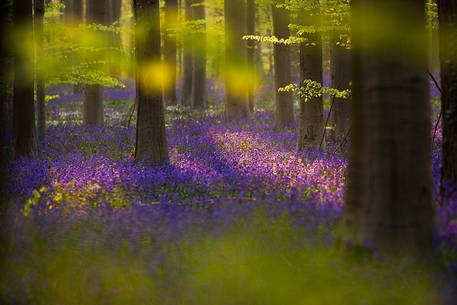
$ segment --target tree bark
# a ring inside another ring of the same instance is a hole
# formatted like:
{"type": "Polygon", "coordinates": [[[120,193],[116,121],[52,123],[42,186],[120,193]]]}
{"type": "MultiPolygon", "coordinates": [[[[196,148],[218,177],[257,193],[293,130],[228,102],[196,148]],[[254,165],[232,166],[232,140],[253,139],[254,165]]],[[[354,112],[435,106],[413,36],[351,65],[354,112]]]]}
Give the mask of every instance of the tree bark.
{"type": "Polygon", "coordinates": [[[111,24],[120,20],[121,16],[121,12],[122,0],[108,0],[108,3],[107,1],[109,11],[107,12],[110,14],[109,19],[108,19],[111,24]]]}
{"type": "MultiPolygon", "coordinates": [[[[13,96],[13,137],[14,157],[17,158],[25,156],[31,156],[36,148],[35,119],[34,90],[34,75],[33,71],[34,63],[34,56],[29,53],[26,56],[20,49],[21,45],[17,44],[15,52],[13,96]]],[[[33,29],[32,2],[27,0],[15,0],[13,3],[13,8],[14,28],[23,30],[16,33],[16,40],[23,42],[33,42],[33,29]]]]}
{"type": "Polygon", "coordinates": [[[226,112],[226,119],[229,120],[246,117],[250,114],[247,96],[247,84],[240,82],[240,74],[245,74],[247,62],[246,53],[246,43],[243,38],[246,34],[246,5],[245,0],[224,0],[225,22],[225,48],[226,52],[225,69],[225,78],[226,96],[225,100],[226,112]]]}
{"type": "MultiPolygon", "coordinates": [[[[333,44],[332,46],[331,65],[331,71],[332,87],[341,91],[343,90],[350,89],[351,77],[351,69],[350,50],[333,44]]],[[[340,140],[345,137],[349,129],[349,109],[351,98],[346,99],[334,98],[333,120],[335,125],[335,132],[336,138],[340,140]]]]}
{"type": "MultiPolygon", "coordinates": [[[[79,24],[83,22],[84,17],[83,0],[62,0],[63,4],[65,5],[62,18],[64,22],[71,24],[79,24]]],[[[73,93],[82,93],[83,89],[82,84],[75,84],[73,87],[73,93]]],[[[77,61],[73,58],[71,58],[70,61],[77,61]]]]}
{"type": "Polygon", "coordinates": [[[431,249],[435,226],[432,198],[431,157],[431,120],[427,74],[426,33],[425,27],[424,2],[412,0],[399,1],[395,0],[353,0],[353,101],[351,107],[351,130],[349,162],[343,222],[343,244],[371,250],[377,249],[382,252],[414,254],[419,249],[428,254],[431,249]],[[382,26],[390,34],[377,30],[382,26]]]}
{"type": "MultiPolygon", "coordinates": [[[[300,107],[298,141],[297,147],[299,151],[309,148],[314,149],[320,146],[324,126],[323,117],[323,97],[300,97],[300,107]]],[[[307,45],[304,43],[300,43],[300,66],[301,84],[308,79],[321,83],[323,79],[322,41],[319,32],[314,33],[310,33],[306,36],[312,44],[307,45]]],[[[317,11],[310,11],[303,14],[302,21],[304,25],[313,26],[317,27],[320,23],[320,17],[317,11]]]]}
{"type": "MultiPolygon", "coordinates": [[[[119,23],[121,16],[121,12],[122,0],[106,0],[105,5],[106,5],[105,20],[106,25],[112,25],[116,22],[119,27],[119,23]]],[[[112,38],[113,42],[113,46],[120,49],[121,47],[121,38],[120,34],[116,33],[111,33],[112,38]]]]}
{"type": "MultiPolygon", "coordinates": [[[[192,106],[192,90],[193,86],[192,81],[193,75],[193,67],[192,44],[192,40],[191,35],[187,34],[183,38],[183,78],[182,91],[181,104],[185,106],[192,106]]],[[[184,0],[185,10],[185,17],[186,23],[193,20],[192,13],[191,0],[184,0]]]]}
{"type": "MultiPolygon", "coordinates": [[[[440,67],[439,34],[439,29],[437,28],[433,28],[431,23],[430,25],[429,23],[428,31],[429,57],[429,71],[432,73],[439,73],[440,71],[440,67]]],[[[427,0],[428,4],[437,4],[437,0],[427,0]]]]}
{"type": "MultiPolygon", "coordinates": [[[[45,141],[46,125],[45,95],[45,79],[44,72],[38,65],[36,71],[36,87],[37,109],[37,139],[39,144],[43,145],[45,141]]],[[[44,0],[34,0],[34,27],[35,31],[36,53],[37,59],[43,52],[44,39],[43,36],[43,27],[44,15],[45,11],[44,0]]]]}
{"type": "MultiPolygon", "coordinates": [[[[248,35],[256,35],[255,29],[256,29],[255,25],[256,21],[256,7],[255,0],[247,0],[246,5],[247,30],[248,35]]],[[[256,59],[257,43],[253,40],[247,40],[247,60],[248,66],[251,72],[252,77],[257,78],[256,59]]],[[[255,94],[254,96],[255,89],[254,87],[256,82],[252,81],[249,85],[248,92],[248,100],[250,112],[253,113],[255,106],[255,94]]]]}
{"type": "Polygon", "coordinates": [[[82,21],[84,16],[83,7],[83,0],[64,0],[63,2],[65,6],[63,14],[63,17],[66,22],[77,23],[83,22],[82,21]]]}
{"type": "Polygon", "coordinates": [[[442,175],[441,179],[442,195],[446,197],[457,194],[457,2],[448,0],[438,0],[440,37],[441,77],[441,85],[443,93],[441,97],[443,118],[442,126],[443,130],[442,155],[442,175]],[[455,193],[451,194],[452,190],[455,193]]]}
{"type": "Polygon", "coordinates": [[[137,26],[141,28],[143,33],[136,36],[136,51],[137,69],[136,73],[137,95],[137,122],[136,141],[135,160],[144,161],[152,165],[160,165],[168,162],[168,150],[166,138],[164,109],[162,88],[151,88],[147,86],[148,79],[147,74],[142,67],[146,67],[152,64],[158,64],[161,60],[160,18],[159,7],[159,0],[135,0],[135,14],[137,26]]]}
{"type": "MultiPolygon", "coordinates": [[[[6,179],[8,164],[11,157],[11,104],[11,88],[12,84],[11,81],[13,73],[12,68],[12,57],[9,51],[9,42],[6,38],[8,33],[11,29],[12,17],[12,5],[11,1],[2,1],[0,4],[0,160],[3,160],[0,163],[0,198],[6,198],[3,196],[5,177],[6,179]]],[[[0,202],[0,215],[3,211],[1,207],[4,207],[4,202],[0,202]]],[[[0,224],[3,224],[3,218],[0,218],[0,224]]]]}
{"type": "MultiPolygon", "coordinates": [[[[283,87],[292,83],[290,60],[290,46],[285,44],[276,44],[274,46],[275,83],[276,111],[276,125],[280,127],[288,126],[292,124],[294,119],[292,93],[290,92],[278,92],[279,88],[283,87]]],[[[285,39],[289,38],[290,34],[288,27],[290,20],[289,12],[282,8],[277,8],[276,4],[272,4],[272,15],[274,36],[280,39],[285,39]]]]}
{"type": "Polygon", "coordinates": [[[163,53],[165,62],[169,71],[169,80],[167,85],[164,89],[164,97],[166,105],[177,105],[176,88],[176,81],[177,59],[177,42],[176,35],[169,31],[177,26],[178,18],[178,9],[177,0],[165,0],[165,10],[164,37],[164,44],[163,53]]]}
{"type": "Polygon", "coordinates": [[[199,20],[203,22],[198,28],[197,32],[194,36],[193,51],[193,76],[192,103],[194,108],[206,108],[206,25],[205,2],[204,0],[193,0],[193,18],[195,21],[199,20]]]}
{"type": "MultiPolygon", "coordinates": [[[[104,122],[103,91],[103,86],[91,84],[89,85],[85,85],[85,96],[83,108],[83,123],[87,125],[98,126],[103,126],[104,122]]],[[[107,0],[99,0],[95,1],[87,1],[86,8],[86,19],[88,23],[93,23],[107,25],[109,20],[110,13],[106,11],[107,5],[107,0]]]]}

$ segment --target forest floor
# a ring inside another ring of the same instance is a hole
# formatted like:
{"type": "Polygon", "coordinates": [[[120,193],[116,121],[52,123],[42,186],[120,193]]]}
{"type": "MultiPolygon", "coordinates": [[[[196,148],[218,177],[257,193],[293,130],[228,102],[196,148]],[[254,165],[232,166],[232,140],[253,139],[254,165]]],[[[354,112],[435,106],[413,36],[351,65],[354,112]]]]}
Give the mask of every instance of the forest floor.
{"type": "MultiPolygon", "coordinates": [[[[275,129],[273,113],[261,110],[249,119],[225,123],[217,110],[196,113],[177,107],[168,109],[167,132],[171,164],[158,167],[148,167],[133,162],[134,130],[129,113],[131,102],[107,101],[108,127],[92,128],[76,124],[80,116],[78,106],[69,99],[48,105],[51,125],[47,131],[46,144],[34,158],[18,160],[13,164],[10,190],[15,203],[10,211],[11,237],[8,247],[10,255],[4,264],[0,283],[1,301],[17,304],[352,304],[439,304],[443,294],[453,294],[457,285],[431,273],[430,266],[418,266],[406,260],[368,261],[354,266],[335,254],[335,243],[339,232],[338,223],[342,209],[346,161],[339,143],[328,145],[325,152],[295,152],[296,128],[275,129]]],[[[439,213],[441,229],[439,239],[446,273],[456,272],[457,263],[457,203],[449,202],[439,213]]],[[[439,150],[434,148],[433,168],[436,184],[439,176],[439,150]]],[[[440,136],[438,131],[435,147],[439,147],[440,136]]]]}

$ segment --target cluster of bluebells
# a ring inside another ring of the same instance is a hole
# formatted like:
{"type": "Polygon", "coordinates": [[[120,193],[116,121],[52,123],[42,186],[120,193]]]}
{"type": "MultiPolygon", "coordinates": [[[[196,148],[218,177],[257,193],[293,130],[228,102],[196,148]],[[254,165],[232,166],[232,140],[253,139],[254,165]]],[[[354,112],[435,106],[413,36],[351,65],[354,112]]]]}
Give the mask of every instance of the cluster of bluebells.
{"type": "MultiPolygon", "coordinates": [[[[214,203],[229,200],[248,202],[262,201],[278,203],[296,202],[326,206],[330,205],[341,211],[344,192],[344,176],[346,161],[343,155],[334,152],[343,150],[339,144],[325,152],[318,151],[296,152],[296,128],[274,128],[274,115],[269,112],[259,112],[251,118],[227,123],[219,115],[201,116],[184,116],[174,120],[167,130],[170,158],[169,164],[164,166],[148,167],[133,160],[135,132],[133,127],[123,127],[118,123],[108,127],[97,128],[80,125],[60,124],[48,128],[46,144],[34,158],[18,160],[13,164],[10,190],[23,202],[28,202],[28,208],[35,205],[51,210],[60,205],[65,204],[77,207],[107,205],[113,207],[137,206],[158,203],[186,204],[191,203],[214,203]]],[[[446,204],[438,209],[446,232],[457,237],[457,224],[452,220],[457,218],[457,200],[448,199],[446,204]]],[[[439,197],[441,130],[437,124],[433,154],[433,170],[435,197],[439,197]]],[[[104,91],[114,99],[131,98],[130,93],[112,89],[104,91]]],[[[61,109],[63,104],[80,100],[73,94],[60,97],[55,106],[61,109]]],[[[49,113],[54,113],[51,101],[49,113]]]]}
{"type": "Polygon", "coordinates": [[[133,128],[115,127],[96,128],[77,125],[59,125],[48,129],[46,145],[35,158],[18,160],[11,169],[16,173],[11,182],[11,191],[22,199],[32,197],[33,204],[46,204],[50,209],[63,203],[74,205],[94,205],[107,204],[114,207],[160,203],[214,202],[222,200],[266,201],[279,203],[289,201],[312,201],[321,204],[337,205],[342,202],[345,162],[342,157],[310,152],[296,153],[292,147],[296,134],[289,130],[273,130],[273,116],[268,113],[260,113],[252,120],[223,123],[220,117],[212,116],[175,123],[168,131],[170,162],[166,166],[147,167],[133,160],[134,132],[133,128]]]}

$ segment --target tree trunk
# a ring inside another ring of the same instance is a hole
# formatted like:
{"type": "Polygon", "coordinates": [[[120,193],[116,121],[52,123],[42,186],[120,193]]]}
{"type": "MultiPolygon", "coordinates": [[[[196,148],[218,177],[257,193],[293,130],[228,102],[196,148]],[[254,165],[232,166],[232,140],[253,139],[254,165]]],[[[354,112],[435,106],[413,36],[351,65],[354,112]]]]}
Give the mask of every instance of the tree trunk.
{"type": "Polygon", "coordinates": [[[195,21],[199,20],[203,22],[198,28],[198,32],[194,35],[193,52],[193,77],[192,102],[194,108],[202,108],[206,107],[206,25],[205,2],[204,0],[193,0],[193,18],[195,21]]]}
{"type": "Polygon", "coordinates": [[[150,65],[155,65],[161,61],[160,17],[159,8],[159,0],[135,0],[135,14],[137,26],[142,29],[142,35],[136,35],[136,51],[137,69],[136,73],[137,95],[137,122],[136,141],[135,160],[144,161],[150,164],[155,165],[163,164],[168,162],[168,151],[166,138],[164,109],[162,88],[152,88],[148,86],[149,80],[147,73],[142,67],[146,67],[150,65]]]}
{"type": "MultiPolygon", "coordinates": [[[[246,5],[247,29],[247,35],[255,35],[256,9],[255,0],[247,0],[246,5]]],[[[257,44],[256,44],[255,40],[248,40],[247,43],[247,60],[248,66],[251,72],[250,74],[255,78],[257,76],[256,63],[256,48],[257,44]]],[[[253,113],[255,105],[255,94],[254,96],[255,88],[255,81],[249,82],[248,94],[248,100],[250,112],[253,113]]]]}
{"type": "Polygon", "coordinates": [[[65,6],[63,14],[63,19],[64,17],[65,22],[76,23],[78,23],[82,22],[84,14],[83,9],[83,0],[64,0],[63,2],[65,6]]]}
{"type": "MultiPolygon", "coordinates": [[[[323,97],[300,97],[300,104],[299,133],[297,147],[299,151],[309,148],[314,149],[319,147],[322,138],[324,125],[323,118],[323,97]]],[[[303,43],[300,44],[300,56],[301,84],[308,79],[321,83],[323,79],[322,44],[319,32],[313,34],[309,33],[307,37],[312,44],[306,45],[303,43]]],[[[319,26],[320,22],[319,14],[315,10],[302,15],[302,20],[304,25],[313,26],[319,26]]]]}
{"type": "Polygon", "coordinates": [[[111,24],[115,22],[119,22],[119,21],[121,17],[121,12],[122,0],[109,0],[110,16],[110,18],[109,19],[111,24]]]}
{"type": "Polygon", "coordinates": [[[103,103],[103,91],[100,85],[85,85],[85,98],[83,106],[83,123],[87,125],[98,126],[103,126],[104,122],[103,103]]]}
{"type": "MultiPolygon", "coordinates": [[[[44,71],[38,65],[36,72],[36,83],[37,113],[37,139],[39,144],[43,145],[45,141],[46,123],[45,96],[45,88],[44,71]]],[[[45,9],[44,4],[44,0],[34,0],[34,26],[35,30],[36,54],[37,58],[42,55],[43,51],[44,40],[43,33],[43,25],[45,9]]]]}
{"type": "MultiPolygon", "coordinates": [[[[62,1],[65,6],[62,18],[64,22],[72,24],[79,24],[83,22],[84,17],[83,0],[64,0],[62,1]]],[[[73,87],[73,93],[82,93],[83,89],[82,84],[75,84],[73,87]]],[[[75,62],[76,60],[75,58],[71,58],[70,61],[75,62]]]]}
{"type": "MultiPolygon", "coordinates": [[[[343,90],[350,89],[351,75],[350,50],[333,44],[332,46],[331,65],[331,71],[332,87],[341,91],[343,90]]],[[[334,98],[333,120],[335,125],[335,132],[336,138],[340,140],[345,137],[349,129],[349,112],[350,98],[346,99],[334,98]]]]}
{"type": "Polygon", "coordinates": [[[225,46],[226,52],[225,73],[226,95],[225,103],[226,109],[226,120],[237,118],[247,117],[250,112],[247,97],[247,91],[248,87],[242,76],[246,75],[247,58],[246,57],[246,43],[243,38],[246,34],[246,5],[245,0],[224,0],[225,22],[225,46]]]}
{"type": "Polygon", "coordinates": [[[177,105],[176,88],[176,74],[177,66],[176,68],[177,56],[177,41],[175,33],[171,32],[170,31],[177,26],[178,18],[178,9],[177,0],[165,0],[165,20],[163,33],[164,37],[164,48],[163,53],[165,62],[169,71],[169,80],[167,81],[167,85],[164,89],[164,97],[166,105],[177,105]]]}
{"type": "MultiPolygon", "coordinates": [[[[121,16],[121,12],[122,0],[106,0],[105,5],[106,5],[105,20],[105,24],[108,25],[112,25],[116,22],[119,27],[119,23],[121,16]]],[[[113,46],[120,49],[121,47],[121,38],[120,34],[116,33],[112,33],[111,36],[112,36],[113,46]]]]}
{"type": "MultiPolygon", "coordinates": [[[[103,90],[102,86],[90,84],[85,86],[85,96],[83,108],[83,123],[87,125],[98,126],[103,126],[104,123],[103,90]]],[[[88,23],[93,23],[107,25],[109,20],[108,18],[110,13],[106,11],[106,0],[99,0],[95,1],[87,1],[86,6],[86,19],[88,23]]]]}
{"type": "MultiPolygon", "coordinates": [[[[22,46],[17,45],[15,52],[14,73],[13,100],[13,138],[14,154],[15,158],[26,156],[31,156],[36,147],[35,130],[35,116],[34,93],[34,75],[33,71],[34,63],[33,55],[29,54],[26,55],[18,49],[22,46]]],[[[16,32],[16,40],[23,42],[33,42],[33,27],[32,2],[27,0],[15,0],[13,6],[14,27],[17,29],[24,29],[26,30],[16,32]]]]}
{"type": "MultiPolygon", "coordinates": [[[[433,24],[429,24],[428,26],[428,30],[429,58],[429,71],[432,73],[439,73],[440,71],[440,65],[439,36],[439,32],[438,28],[434,27],[433,28],[433,24]]],[[[429,5],[435,4],[436,5],[437,4],[437,0],[426,0],[429,5]]]]}
{"type": "Polygon", "coordinates": [[[395,253],[400,251],[412,254],[418,249],[428,252],[431,248],[435,226],[432,199],[431,154],[431,120],[427,74],[426,34],[423,2],[412,0],[358,0],[353,2],[353,99],[351,107],[351,128],[350,151],[343,222],[343,244],[360,248],[395,253]],[[381,26],[385,31],[378,31],[381,26]]]}
{"type": "MultiPolygon", "coordinates": [[[[3,160],[0,163],[0,194],[1,198],[5,198],[3,195],[5,179],[7,175],[7,170],[9,161],[11,158],[11,105],[11,79],[13,74],[12,67],[12,59],[9,50],[9,41],[6,40],[7,34],[11,30],[12,12],[12,5],[11,1],[1,1],[0,6],[0,88],[0,160],[3,160]]],[[[1,207],[4,207],[4,202],[0,202],[0,215],[3,211],[1,207]]],[[[4,218],[0,218],[0,223],[3,224],[1,221],[4,218]]]]}
{"type": "MultiPolygon", "coordinates": [[[[274,46],[275,83],[276,109],[276,125],[280,127],[291,125],[294,119],[292,93],[290,92],[278,92],[279,88],[283,87],[292,83],[291,75],[290,56],[290,46],[285,44],[276,44],[274,46]]],[[[280,39],[287,39],[290,35],[288,27],[290,20],[289,12],[282,8],[277,8],[276,4],[272,4],[272,15],[274,36],[280,39]]]]}
{"type": "Polygon", "coordinates": [[[448,0],[438,0],[439,16],[440,38],[441,72],[442,102],[443,120],[442,124],[443,130],[442,157],[442,175],[441,179],[442,191],[442,195],[450,197],[452,189],[457,195],[457,2],[448,0]]]}
{"type": "MultiPolygon", "coordinates": [[[[192,81],[193,67],[192,44],[192,40],[191,36],[187,32],[183,39],[183,78],[182,91],[181,104],[185,106],[192,106],[192,88],[193,86],[192,81]]],[[[186,22],[192,21],[193,17],[192,16],[191,0],[184,0],[185,10],[185,18],[186,22]]]]}

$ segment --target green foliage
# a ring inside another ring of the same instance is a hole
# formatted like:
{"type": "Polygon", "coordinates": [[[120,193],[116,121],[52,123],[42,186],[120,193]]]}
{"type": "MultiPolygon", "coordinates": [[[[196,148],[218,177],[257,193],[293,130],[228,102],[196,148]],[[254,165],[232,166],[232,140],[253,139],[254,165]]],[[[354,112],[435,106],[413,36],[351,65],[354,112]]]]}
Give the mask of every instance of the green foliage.
{"type": "Polygon", "coordinates": [[[56,99],[60,97],[60,95],[45,95],[45,102],[48,102],[52,100],[56,99]]]}
{"type": "Polygon", "coordinates": [[[437,4],[435,0],[428,0],[426,3],[426,8],[427,24],[427,28],[430,29],[437,30],[439,26],[438,19],[438,9],[437,4]]]}
{"type": "Polygon", "coordinates": [[[64,5],[54,2],[49,2],[46,7],[43,34],[44,48],[42,54],[37,54],[37,71],[42,72],[47,85],[60,84],[96,84],[111,87],[125,87],[118,77],[119,72],[123,71],[130,65],[129,61],[130,57],[123,54],[120,44],[114,43],[120,40],[121,28],[118,22],[111,25],[89,24],[69,24],[60,22],[64,5]]]}
{"type": "Polygon", "coordinates": [[[293,22],[289,26],[292,35],[287,39],[279,39],[270,35],[246,35],[244,39],[262,42],[286,44],[297,44],[302,43],[308,46],[313,46],[317,43],[309,38],[310,34],[314,34],[319,33],[322,38],[326,41],[331,41],[340,47],[350,48],[350,4],[349,0],[331,0],[323,1],[309,0],[305,1],[295,0],[287,0],[283,1],[273,1],[277,7],[289,10],[291,14],[293,22]],[[303,14],[313,17],[317,22],[309,24],[309,20],[303,14]]]}
{"type": "Polygon", "coordinates": [[[245,40],[252,40],[260,42],[265,42],[277,44],[284,44],[288,45],[301,43],[305,43],[308,41],[304,38],[291,36],[290,37],[286,39],[280,38],[273,36],[251,35],[247,35],[243,36],[244,41],[245,40]]]}
{"type": "Polygon", "coordinates": [[[290,84],[286,86],[278,89],[281,92],[294,92],[307,101],[313,98],[323,96],[324,94],[334,98],[343,99],[348,99],[351,95],[351,90],[349,89],[343,90],[339,90],[335,88],[324,86],[319,82],[312,80],[308,79],[303,82],[303,87],[296,84],[290,84]]]}
{"type": "Polygon", "coordinates": [[[46,193],[48,190],[48,188],[46,187],[42,187],[38,190],[33,190],[32,193],[32,197],[28,199],[26,204],[24,205],[23,212],[24,216],[29,216],[32,211],[33,207],[37,205],[40,201],[42,197],[42,194],[46,193]]]}

